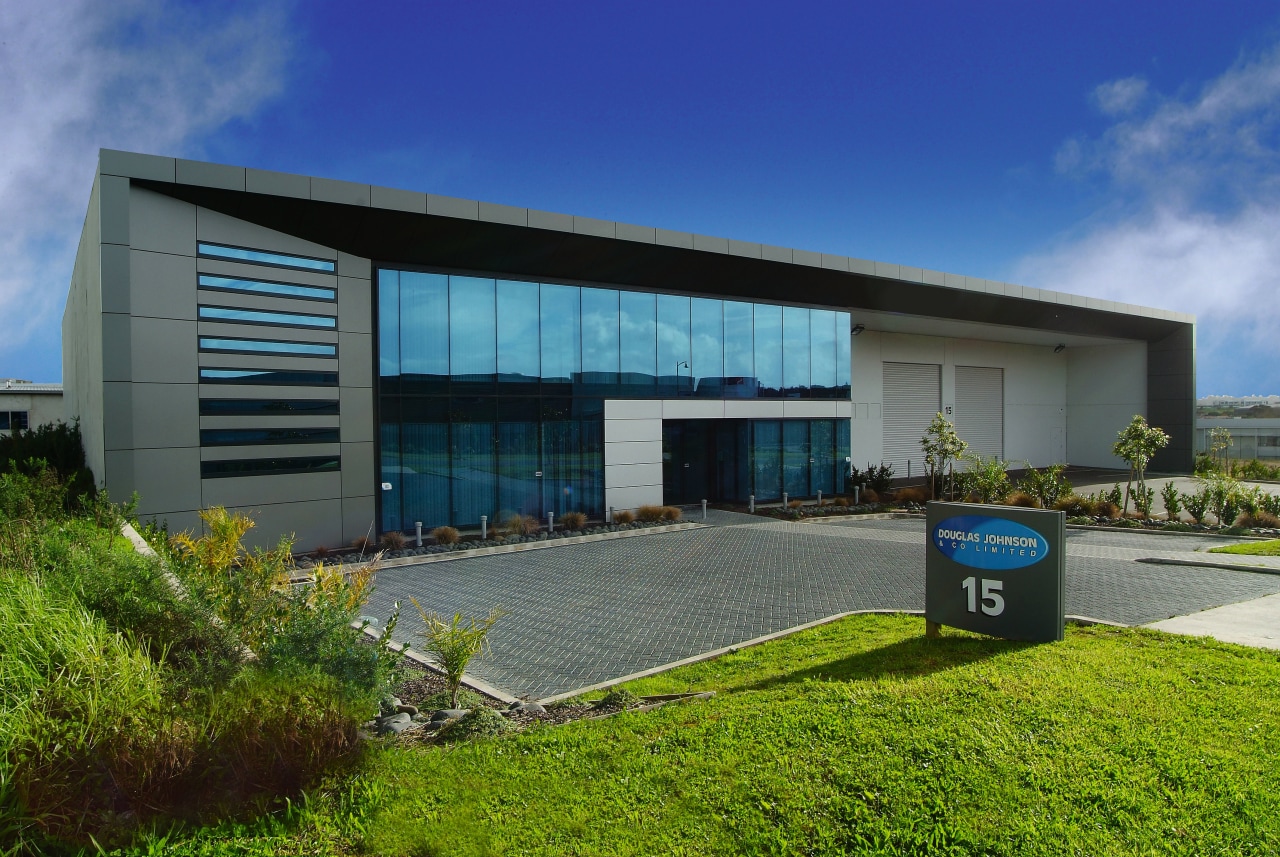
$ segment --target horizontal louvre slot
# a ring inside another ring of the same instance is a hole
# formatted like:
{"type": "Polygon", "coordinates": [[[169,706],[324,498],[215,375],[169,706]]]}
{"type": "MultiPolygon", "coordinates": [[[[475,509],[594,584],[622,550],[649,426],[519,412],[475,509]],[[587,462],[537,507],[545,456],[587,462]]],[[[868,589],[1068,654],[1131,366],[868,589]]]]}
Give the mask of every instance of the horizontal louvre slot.
{"type": "Polygon", "coordinates": [[[272,428],[270,429],[204,429],[200,431],[201,446],[226,446],[265,445],[303,443],[339,443],[339,428],[272,428]]]}
{"type": "Polygon", "coordinates": [[[301,299],[336,302],[336,289],[229,277],[204,274],[198,276],[198,286],[203,289],[219,291],[248,293],[301,299]]]}
{"type": "Polygon", "coordinates": [[[336,271],[336,263],[331,260],[271,252],[203,242],[198,242],[198,252],[199,256],[280,267],[332,273],[336,271]]]}
{"type": "Polygon", "coordinates": [[[306,370],[266,370],[202,367],[199,371],[199,379],[201,383],[212,383],[279,386],[338,386],[338,373],[306,370]]]}
{"type": "Polygon", "coordinates": [[[228,337],[203,337],[199,338],[199,350],[206,352],[281,354],[311,357],[334,357],[337,353],[337,344],[288,341],[246,339],[228,337]]]}
{"type": "Polygon", "coordinates": [[[255,324],[316,329],[336,329],[336,318],[331,316],[214,306],[198,306],[199,320],[255,324]]]}
{"type": "Polygon", "coordinates": [[[338,400],[286,399],[216,399],[202,398],[200,402],[200,416],[245,416],[301,414],[320,415],[336,415],[340,412],[338,400]]]}
{"type": "Polygon", "coordinates": [[[201,462],[201,478],[218,478],[324,472],[339,472],[340,468],[340,456],[312,456],[308,457],[281,457],[261,459],[245,459],[201,462]]]}

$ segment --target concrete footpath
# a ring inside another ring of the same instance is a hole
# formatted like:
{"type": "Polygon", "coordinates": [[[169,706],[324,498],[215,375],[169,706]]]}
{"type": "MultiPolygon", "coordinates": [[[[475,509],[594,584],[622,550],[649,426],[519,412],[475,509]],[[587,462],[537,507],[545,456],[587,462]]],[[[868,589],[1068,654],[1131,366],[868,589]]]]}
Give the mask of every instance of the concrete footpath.
{"type": "Polygon", "coordinates": [[[1194,636],[1208,636],[1220,641],[1255,647],[1280,650],[1280,593],[1262,597],[1147,624],[1146,627],[1166,632],[1194,636]]]}

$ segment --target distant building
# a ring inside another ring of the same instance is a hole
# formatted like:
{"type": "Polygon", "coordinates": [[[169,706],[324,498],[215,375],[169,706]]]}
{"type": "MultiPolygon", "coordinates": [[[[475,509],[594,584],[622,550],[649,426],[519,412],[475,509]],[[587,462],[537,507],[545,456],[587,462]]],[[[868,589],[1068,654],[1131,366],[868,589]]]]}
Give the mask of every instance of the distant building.
{"type": "Polygon", "coordinates": [[[1280,395],[1256,396],[1235,396],[1211,395],[1197,399],[1197,407],[1208,408],[1245,409],[1255,407],[1280,407],[1280,395]]]}
{"type": "Polygon", "coordinates": [[[1203,417],[1196,420],[1196,453],[1208,453],[1209,433],[1215,428],[1224,427],[1231,433],[1231,444],[1228,450],[1229,456],[1234,459],[1257,459],[1273,462],[1280,459],[1280,418],[1262,418],[1248,419],[1225,417],[1210,418],[1203,417]]]}
{"type": "Polygon", "coordinates": [[[0,435],[8,435],[14,430],[25,430],[64,419],[63,398],[63,386],[59,384],[45,384],[16,379],[0,379],[0,435]]]}

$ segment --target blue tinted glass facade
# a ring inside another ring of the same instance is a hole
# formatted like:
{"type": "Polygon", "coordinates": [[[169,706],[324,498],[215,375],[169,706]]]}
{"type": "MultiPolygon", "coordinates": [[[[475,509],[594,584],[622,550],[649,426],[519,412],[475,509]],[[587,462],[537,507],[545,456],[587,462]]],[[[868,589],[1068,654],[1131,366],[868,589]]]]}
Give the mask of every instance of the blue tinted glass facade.
{"type": "MultiPolygon", "coordinates": [[[[484,514],[492,524],[514,513],[543,517],[548,512],[580,511],[603,515],[603,403],[610,398],[849,399],[849,314],[837,311],[630,291],[622,289],[387,269],[377,271],[379,422],[382,481],[393,487],[382,493],[382,530],[409,530],[420,520],[424,526],[475,526],[484,514]]],[[[761,501],[843,488],[837,474],[848,452],[848,423],[841,420],[763,420],[730,431],[735,454],[725,499],[740,499],[754,491],[761,501]]]]}

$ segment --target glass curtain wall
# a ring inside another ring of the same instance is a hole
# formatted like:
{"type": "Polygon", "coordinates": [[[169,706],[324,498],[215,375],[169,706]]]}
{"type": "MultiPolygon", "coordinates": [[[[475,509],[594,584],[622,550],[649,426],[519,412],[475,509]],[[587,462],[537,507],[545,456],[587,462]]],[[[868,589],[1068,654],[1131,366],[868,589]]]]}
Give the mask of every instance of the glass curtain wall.
{"type": "MultiPolygon", "coordinates": [[[[492,522],[512,512],[540,516],[568,511],[603,512],[603,401],[607,398],[848,398],[850,389],[849,314],[836,311],[536,282],[380,268],[377,275],[379,326],[379,437],[382,479],[383,530],[408,530],[420,519],[425,526],[476,526],[482,514],[492,522]]],[[[827,449],[827,435],[814,437],[807,421],[784,421],[806,429],[761,421],[734,481],[765,486],[760,500],[783,491],[804,496],[842,483],[827,473],[848,447],[847,422],[841,447],[838,425],[830,428],[836,451],[810,453],[814,444],[827,449]]]]}

